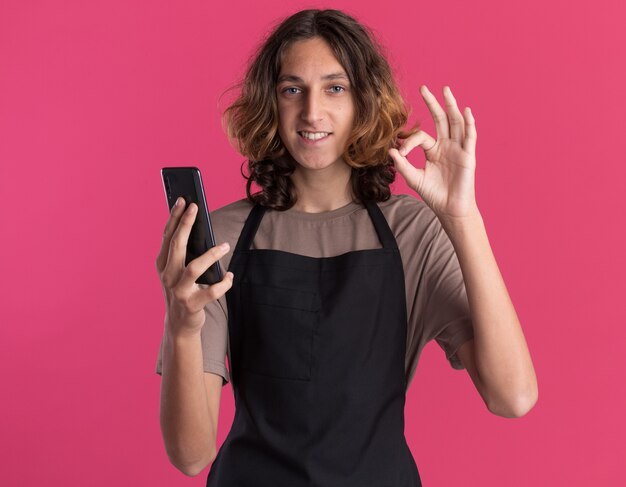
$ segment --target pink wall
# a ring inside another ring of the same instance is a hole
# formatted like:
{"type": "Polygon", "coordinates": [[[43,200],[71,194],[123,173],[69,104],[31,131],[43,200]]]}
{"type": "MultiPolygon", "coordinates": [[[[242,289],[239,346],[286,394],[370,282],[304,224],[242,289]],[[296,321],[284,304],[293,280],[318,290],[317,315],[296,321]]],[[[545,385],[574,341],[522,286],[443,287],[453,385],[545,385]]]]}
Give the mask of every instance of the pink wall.
{"type": "MultiPolygon", "coordinates": [[[[432,135],[435,127],[417,90],[424,83],[442,100],[442,87],[449,83],[461,107],[470,106],[478,124],[477,197],[495,254],[522,323],[538,375],[541,398],[525,418],[507,419],[489,414],[466,373],[452,370],[434,341],[425,350],[407,398],[407,437],[425,486],[541,486],[626,485],[624,439],[626,435],[624,265],[624,163],[625,9],[622,2],[502,2],[497,0],[420,2],[412,0],[366,6],[356,1],[321,3],[272,1],[260,6],[258,2],[4,1],[0,7],[0,146],[2,213],[0,364],[2,387],[0,406],[0,484],[25,486],[204,485],[207,472],[189,479],[169,465],[159,432],[159,379],[154,367],[163,327],[164,302],[154,264],[167,214],[159,173],[161,166],[191,164],[202,167],[212,209],[245,196],[239,169],[242,158],[229,145],[219,125],[218,95],[240,76],[249,53],[272,23],[301,7],[342,8],[377,30],[416,116],[432,135]]],[[[234,415],[231,385],[224,388],[218,443],[223,441],[234,415]]],[[[394,192],[410,192],[399,177],[394,192]]]]}

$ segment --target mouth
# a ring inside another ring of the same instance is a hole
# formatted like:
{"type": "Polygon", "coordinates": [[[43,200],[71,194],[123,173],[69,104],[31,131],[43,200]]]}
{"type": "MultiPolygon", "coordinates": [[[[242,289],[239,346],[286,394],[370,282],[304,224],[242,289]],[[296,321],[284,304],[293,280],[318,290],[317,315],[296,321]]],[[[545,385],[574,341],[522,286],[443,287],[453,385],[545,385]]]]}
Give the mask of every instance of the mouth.
{"type": "Polygon", "coordinates": [[[325,140],[333,133],[331,132],[315,132],[299,131],[297,132],[302,140],[309,143],[314,143],[325,140]]]}

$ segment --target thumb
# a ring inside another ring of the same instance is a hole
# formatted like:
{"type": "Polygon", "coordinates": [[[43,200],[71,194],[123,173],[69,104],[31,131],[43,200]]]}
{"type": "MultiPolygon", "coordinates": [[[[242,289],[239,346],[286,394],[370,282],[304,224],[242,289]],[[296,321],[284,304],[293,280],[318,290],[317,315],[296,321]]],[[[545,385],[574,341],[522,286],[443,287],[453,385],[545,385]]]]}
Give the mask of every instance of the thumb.
{"type": "Polygon", "coordinates": [[[410,188],[417,192],[417,189],[420,185],[424,177],[424,170],[414,167],[405,157],[401,155],[397,149],[391,148],[388,153],[393,160],[397,169],[406,181],[410,188]]]}

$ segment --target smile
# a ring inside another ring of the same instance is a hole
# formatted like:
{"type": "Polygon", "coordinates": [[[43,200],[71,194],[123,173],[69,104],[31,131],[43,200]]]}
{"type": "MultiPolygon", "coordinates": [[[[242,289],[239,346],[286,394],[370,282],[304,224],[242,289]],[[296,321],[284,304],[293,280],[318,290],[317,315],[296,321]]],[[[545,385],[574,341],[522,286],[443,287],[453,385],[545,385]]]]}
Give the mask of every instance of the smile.
{"type": "Polygon", "coordinates": [[[326,139],[333,133],[329,132],[308,132],[302,131],[298,133],[303,141],[307,143],[315,143],[326,139]]]}

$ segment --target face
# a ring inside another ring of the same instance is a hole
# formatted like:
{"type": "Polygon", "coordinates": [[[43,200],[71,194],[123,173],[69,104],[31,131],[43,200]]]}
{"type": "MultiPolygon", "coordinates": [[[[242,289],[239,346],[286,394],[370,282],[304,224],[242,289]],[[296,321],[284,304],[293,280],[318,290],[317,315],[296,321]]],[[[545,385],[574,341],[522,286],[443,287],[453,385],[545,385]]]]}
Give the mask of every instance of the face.
{"type": "Polygon", "coordinates": [[[279,117],[279,135],[289,153],[299,165],[298,169],[323,169],[339,164],[346,165],[341,156],[345,149],[353,125],[354,105],[351,89],[347,74],[332,52],[328,44],[320,37],[295,42],[285,51],[277,86],[277,94],[279,117]]]}

